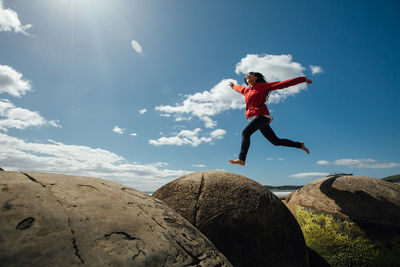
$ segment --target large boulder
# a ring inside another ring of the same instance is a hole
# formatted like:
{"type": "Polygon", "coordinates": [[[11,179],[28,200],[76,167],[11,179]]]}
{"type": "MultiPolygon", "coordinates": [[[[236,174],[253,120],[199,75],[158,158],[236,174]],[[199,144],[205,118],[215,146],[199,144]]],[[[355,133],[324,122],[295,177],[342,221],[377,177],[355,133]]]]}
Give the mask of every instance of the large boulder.
{"type": "Polygon", "coordinates": [[[343,175],[333,175],[312,182],[293,193],[287,199],[287,205],[297,219],[301,227],[308,246],[324,258],[330,264],[334,266],[396,266],[400,261],[400,186],[378,179],[367,177],[343,175]]]}
{"type": "Polygon", "coordinates": [[[224,257],[207,238],[181,216],[159,200],[154,199],[142,192],[105,180],[73,176],[39,173],[0,172],[0,266],[76,266],[80,265],[97,266],[232,266],[224,257]]]}
{"type": "Polygon", "coordinates": [[[294,217],[282,202],[275,195],[258,183],[246,177],[231,173],[220,171],[205,171],[186,175],[163,186],[152,195],[154,197],[162,200],[181,214],[211,240],[216,247],[223,253],[234,266],[308,266],[308,252],[299,226],[294,217]]]}

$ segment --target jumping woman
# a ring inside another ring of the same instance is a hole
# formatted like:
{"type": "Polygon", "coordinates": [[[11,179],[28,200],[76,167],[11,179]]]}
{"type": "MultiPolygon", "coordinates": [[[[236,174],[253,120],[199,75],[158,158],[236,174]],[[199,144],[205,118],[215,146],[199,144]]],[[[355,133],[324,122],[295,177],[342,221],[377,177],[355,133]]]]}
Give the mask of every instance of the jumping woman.
{"type": "Polygon", "coordinates": [[[245,96],[246,108],[246,118],[250,121],[246,128],[242,131],[242,137],[241,150],[238,159],[228,161],[233,164],[245,165],[246,158],[250,143],[250,137],[255,131],[260,130],[264,137],[270,141],[273,145],[299,148],[303,150],[309,155],[309,151],[305,146],[303,142],[296,142],[286,139],[281,139],[276,136],[269,124],[273,120],[265,103],[266,102],[271,91],[285,88],[296,85],[303,82],[310,84],[313,82],[305,77],[301,77],[279,82],[266,82],[265,78],[261,73],[255,72],[249,72],[244,79],[249,88],[241,85],[235,85],[232,83],[228,83],[232,88],[245,96]]]}

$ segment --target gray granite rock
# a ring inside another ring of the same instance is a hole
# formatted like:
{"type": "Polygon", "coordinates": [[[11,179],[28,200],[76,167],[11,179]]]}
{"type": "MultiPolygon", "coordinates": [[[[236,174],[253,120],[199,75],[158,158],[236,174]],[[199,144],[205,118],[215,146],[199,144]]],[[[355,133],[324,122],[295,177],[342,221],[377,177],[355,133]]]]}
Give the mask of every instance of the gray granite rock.
{"type": "Polygon", "coordinates": [[[208,239],[182,217],[162,202],[152,198],[144,193],[106,180],[74,176],[38,173],[0,172],[0,266],[76,266],[80,265],[95,266],[231,266],[224,256],[218,251],[208,239]]]}
{"type": "Polygon", "coordinates": [[[231,173],[220,171],[205,171],[186,175],[160,188],[152,196],[162,200],[181,214],[211,240],[214,244],[228,259],[235,266],[308,266],[308,251],[301,230],[296,220],[284,204],[272,193],[260,184],[246,177],[231,173]]]}

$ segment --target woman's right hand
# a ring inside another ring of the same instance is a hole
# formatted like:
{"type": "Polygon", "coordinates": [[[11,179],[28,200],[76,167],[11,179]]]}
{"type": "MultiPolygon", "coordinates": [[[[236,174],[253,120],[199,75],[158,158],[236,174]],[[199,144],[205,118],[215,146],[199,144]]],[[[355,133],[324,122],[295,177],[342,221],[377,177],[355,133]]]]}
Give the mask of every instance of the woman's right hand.
{"type": "Polygon", "coordinates": [[[229,84],[230,87],[233,87],[234,85],[233,81],[232,83],[231,81],[229,84]]]}

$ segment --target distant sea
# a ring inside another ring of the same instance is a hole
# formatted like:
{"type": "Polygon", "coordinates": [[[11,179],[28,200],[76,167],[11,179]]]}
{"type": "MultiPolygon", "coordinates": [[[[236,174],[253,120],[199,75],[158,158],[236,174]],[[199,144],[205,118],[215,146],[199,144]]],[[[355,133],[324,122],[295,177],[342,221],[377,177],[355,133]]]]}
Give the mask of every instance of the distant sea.
{"type": "Polygon", "coordinates": [[[269,190],[277,196],[280,197],[286,196],[295,191],[297,190],[269,190]]]}
{"type": "MultiPolygon", "coordinates": [[[[295,191],[296,190],[269,190],[277,196],[280,197],[286,196],[295,191]]],[[[149,194],[147,195],[151,195],[155,192],[151,191],[146,191],[143,193],[149,194]]]]}

